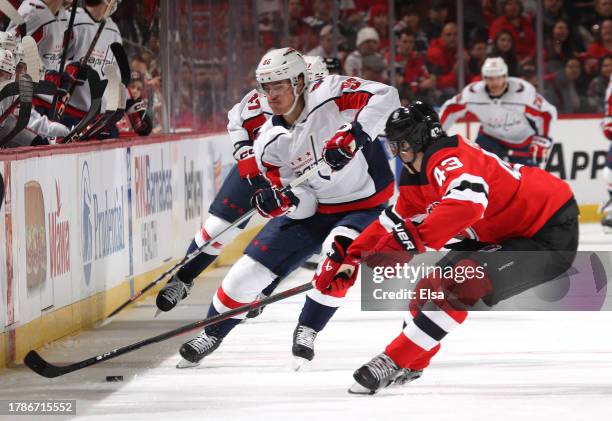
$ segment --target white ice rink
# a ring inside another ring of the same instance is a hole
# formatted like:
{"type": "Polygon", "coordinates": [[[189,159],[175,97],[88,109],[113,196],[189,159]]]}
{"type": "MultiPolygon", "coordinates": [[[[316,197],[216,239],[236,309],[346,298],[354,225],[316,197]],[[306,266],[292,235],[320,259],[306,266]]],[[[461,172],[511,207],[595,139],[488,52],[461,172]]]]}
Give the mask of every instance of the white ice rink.
{"type": "MultiPolygon", "coordinates": [[[[0,371],[0,399],[77,399],[77,420],[310,420],[424,420],[481,421],[576,420],[595,421],[612,419],[612,313],[498,312],[472,314],[465,324],[445,338],[442,348],[422,378],[403,387],[389,388],[374,396],[354,396],[346,393],[354,370],[378,353],[399,333],[403,314],[390,312],[360,312],[359,288],[352,288],[348,301],[316,340],[316,358],[305,372],[291,372],[291,337],[303,300],[302,296],[294,297],[267,307],[261,316],[237,327],[216,352],[195,369],[177,370],[178,349],[191,333],[55,379],[42,378],[23,367],[0,371]],[[124,375],[123,383],[111,383],[104,381],[107,375],[124,375]]],[[[154,300],[150,298],[123,314],[110,324],[55,343],[41,350],[43,357],[56,364],[71,363],[154,335],[203,317],[207,311],[209,299],[228,268],[220,268],[198,281],[192,295],[172,312],[153,320],[154,300]]],[[[612,249],[612,236],[604,236],[599,225],[583,225],[580,248],[588,250],[612,249]]],[[[300,270],[282,285],[281,289],[309,281],[312,272],[300,270]]]]}

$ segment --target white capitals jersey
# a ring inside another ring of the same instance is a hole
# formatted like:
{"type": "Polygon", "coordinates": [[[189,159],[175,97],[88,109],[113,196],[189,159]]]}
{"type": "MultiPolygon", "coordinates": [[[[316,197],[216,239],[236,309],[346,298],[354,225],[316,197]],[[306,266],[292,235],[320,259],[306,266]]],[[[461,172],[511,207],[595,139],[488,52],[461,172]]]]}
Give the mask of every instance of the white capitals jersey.
{"type": "Polygon", "coordinates": [[[464,88],[462,92],[445,102],[440,111],[440,119],[444,129],[448,130],[456,120],[462,117],[468,112],[472,113],[481,122],[481,130],[487,135],[497,139],[508,148],[519,148],[528,146],[533,135],[550,137],[551,127],[557,119],[557,109],[537,93],[533,85],[519,78],[509,77],[507,89],[500,97],[490,98],[484,81],[474,82],[464,88]]]}
{"type": "Polygon", "coordinates": [[[233,106],[228,113],[228,122],[227,129],[231,140],[234,145],[239,142],[247,141],[252,144],[256,138],[262,126],[273,113],[268,104],[266,96],[261,96],[256,90],[252,90],[245,95],[241,101],[233,106]]]}
{"type": "Polygon", "coordinates": [[[282,116],[274,116],[264,124],[254,145],[257,162],[262,174],[275,186],[283,188],[321,160],[324,145],[343,124],[357,121],[371,139],[342,170],[332,173],[330,169],[322,171],[291,191],[300,199],[300,204],[287,216],[297,219],[307,218],[315,213],[338,213],[370,208],[383,204],[392,196],[394,189],[393,177],[383,147],[376,138],[383,130],[388,117],[400,104],[397,89],[383,84],[353,77],[331,75],[311,84],[305,94],[305,107],[293,128],[286,126],[282,116]]]}
{"type": "MultiPolygon", "coordinates": [[[[94,20],[92,16],[84,8],[78,8],[76,13],[71,46],[68,57],[68,63],[73,62],[79,62],[87,53],[99,27],[100,23],[94,20]]],[[[103,67],[116,61],[112,52],[110,45],[116,42],[122,44],[122,38],[118,28],[114,21],[110,17],[106,19],[106,24],[87,62],[88,65],[99,73],[101,79],[105,79],[103,72],[103,67]]],[[[91,102],[91,96],[89,86],[86,82],[84,85],[76,87],[66,110],[66,114],[77,117],[83,117],[89,109],[91,102]]]]}
{"type": "Polygon", "coordinates": [[[6,31],[16,35],[19,38],[28,35],[32,36],[36,42],[45,70],[58,70],[60,63],[63,50],[63,41],[64,33],[67,27],[67,22],[68,18],[66,10],[62,7],[56,16],[54,15],[45,3],[41,0],[25,0],[18,9],[18,13],[22,16],[27,27],[27,34],[23,34],[19,33],[19,29],[12,21],[6,31]]]}

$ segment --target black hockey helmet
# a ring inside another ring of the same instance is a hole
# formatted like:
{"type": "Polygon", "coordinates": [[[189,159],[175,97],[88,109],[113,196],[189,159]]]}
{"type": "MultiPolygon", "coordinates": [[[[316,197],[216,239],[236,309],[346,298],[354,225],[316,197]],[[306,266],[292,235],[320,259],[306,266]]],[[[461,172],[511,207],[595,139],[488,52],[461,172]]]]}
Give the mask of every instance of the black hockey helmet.
{"type": "Polygon", "coordinates": [[[410,149],[415,153],[425,151],[426,148],[437,139],[445,135],[440,122],[438,115],[431,105],[424,103],[420,101],[416,101],[407,107],[401,107],[397,109],[391,114],[386,123],[385,129],[387,140],[394,149],[396,153],[410,149]]]}
{"type": "Polygon", "coordinates": [[[336,57],[324,57],[323,61],[327,68],[330,74],[341,74],[342,72],[342,68],[340,60],[336,57]]]}

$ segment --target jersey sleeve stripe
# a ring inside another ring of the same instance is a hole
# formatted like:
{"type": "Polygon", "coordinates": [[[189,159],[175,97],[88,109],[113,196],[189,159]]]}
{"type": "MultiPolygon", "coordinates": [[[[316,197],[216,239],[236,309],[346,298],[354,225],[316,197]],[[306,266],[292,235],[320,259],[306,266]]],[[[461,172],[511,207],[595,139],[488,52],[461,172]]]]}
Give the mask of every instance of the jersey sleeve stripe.
{"type": "Polygon", "coordinates": [[[542,133],[537,133],[544,136],[548,136],[549,132],[550,124],[552,117],[548,112],[538,110],[532,107],[526,106],[525,109],[525,113],[535,117],[542,119],[542,133]]]}
{"type": "Polygon", "coordinates": [[[443,126],[451,114],[457,113],[462,111],[466,109],[466,105],[464,104],[449,104],[443,112],[440,118],[440,121],[442,125],[443,126]]]}
{"type": "Polygon", "coordinates": [[[360,110],[367,105],[371,96],[373,95],[372,93],[363,91],[358,91],[356,92],[352,92],[344,93],[338,98],[334,99],[335,102],[340,112],[350,109],[355,109],[360,110]]]}

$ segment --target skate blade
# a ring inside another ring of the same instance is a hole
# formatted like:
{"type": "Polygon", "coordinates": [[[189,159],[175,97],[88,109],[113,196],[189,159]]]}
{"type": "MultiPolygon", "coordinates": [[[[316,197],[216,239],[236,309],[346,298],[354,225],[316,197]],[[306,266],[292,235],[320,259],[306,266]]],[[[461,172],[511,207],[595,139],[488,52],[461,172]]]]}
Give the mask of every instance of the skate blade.
{"type": "Polygon", "coordinates": [[[183,369],[196,367],[200,365],[200,362],[195,363],[187,360],[183,358],[181,358],[181,360],[177,363],[176,368],[179,369],[183,369]]]}
{"type": "Polygon", "coordinates": [[[114,318],[112,317],[99,322],[98,323],[94,325],[94,329],[97,329],[106,326],[112,322],[114,318]]]}
{"type": "Polygon", "coordinates": [[[356,382],[348,389],[348,394],[365,395],[374,395],[376,392],[376,390],[373,390],[366,388],[360,384],[356,382]]]}
{"type": "Polygon", "coordinates": [[[156,308],[156,311],[153,317],[153,318],[157,318],[159,315],[160,314],[163,312],[158,308],[157,310],[156,308]]]}
{"type": "Polygon", "coordinates": [[[293,371],[304,371],[305,368],[309,365],[310,361],[304,358],[294,356],[294,358],[292,362],[292,367],[293,371]]]}

